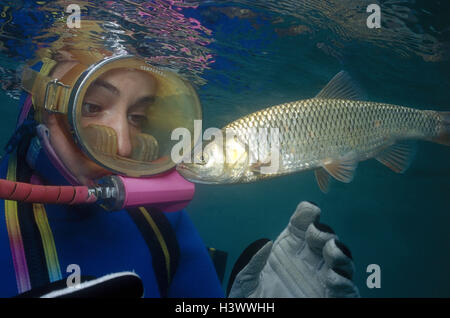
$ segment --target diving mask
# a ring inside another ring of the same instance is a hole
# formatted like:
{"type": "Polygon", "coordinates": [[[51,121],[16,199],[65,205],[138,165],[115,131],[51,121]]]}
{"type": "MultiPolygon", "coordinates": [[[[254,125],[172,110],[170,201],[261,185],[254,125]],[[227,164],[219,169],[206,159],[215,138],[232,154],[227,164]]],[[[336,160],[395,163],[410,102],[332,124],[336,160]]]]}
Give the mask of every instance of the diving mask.
{"type": "Polygon", "coordinates": [[[66,116],[74,141],[87,156],[96,163],[115,174],[132,177],[138,177],[151,176],[169,170],[176,165],[170,158],[171,149],[176,142],[171,140],[172,131],[176,128],[181,127],[187,128],[194,137],[194,120],[201,119],[201,107],[197,94],[191,85],[173,72],[161,69],[148,64],[143,60],[131,55],[126,55],[105,57],[101,54],[91,54],[88,59],[80,55],[76,64],[63,76],[59,79],[54,79],[41,72],[35,71],[29,67],[25,67],[22,78],[23,88],[33,96],[33,103],[37,120],[42,122],[42,116],[45,111],[62,114],[66,116]],[[86,95],[99,78],[107,72],[117,69],[130,69],[149,74],[156,82],[153,99],[148,102],[142,115],[141,125],[130,137],[131,151],[125,156],[118,153],[118,137],[114,128],[104,124],[92,123],[86,124],[83,111],[86,95]]]}

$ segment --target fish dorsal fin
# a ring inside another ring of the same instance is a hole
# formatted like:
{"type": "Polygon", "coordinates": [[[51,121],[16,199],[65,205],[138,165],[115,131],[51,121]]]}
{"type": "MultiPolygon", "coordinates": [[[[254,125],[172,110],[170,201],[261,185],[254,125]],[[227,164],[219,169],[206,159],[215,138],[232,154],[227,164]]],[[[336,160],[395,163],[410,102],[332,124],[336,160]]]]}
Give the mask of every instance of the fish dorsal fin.
{"type": "Polygon", "coordinates": [[[365,100],[365,94],[359,86],[352,79],[348,73],[344,71],[341,71],[333,77],[329,82],[315,97],[321,99],[340,99],[361,100],[365,100]]]}
{"type": "Polygon", "coordinates": [[[401,173],[405,172],[411,163],[415,153],[416,148],[414,143],[409,141],[406,141],[394,144],[384,149],[378,154],[374,158],[397,173],[401,173]]]}
{"type": "Polygon", "coordinates": [[[330,176],[325,169],[321,168],[319,168],[315,170],[315,174],[316,180],[320,189],[323,193],[327,193],[329,189],[330,176]]]}
{"type": "Polygon", "coordinates": [[[323,168],[332,176],[339,181],[346,183],[348,183],[352,181],[356,167],[357,167],[357,162],[352,158],[345,158],[341,159],[337,159],[329,160],[323,163],[323,168]]]}

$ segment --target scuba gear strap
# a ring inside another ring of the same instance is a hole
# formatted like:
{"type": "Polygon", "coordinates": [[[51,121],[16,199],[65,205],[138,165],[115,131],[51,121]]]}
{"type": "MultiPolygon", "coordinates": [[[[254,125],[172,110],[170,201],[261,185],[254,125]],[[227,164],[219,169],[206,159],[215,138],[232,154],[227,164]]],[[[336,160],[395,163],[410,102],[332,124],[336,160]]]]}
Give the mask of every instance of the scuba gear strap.
{"type": "Polygon", "coordinates": [[[130,208],[127,211],[140,231],[152,255],[152,262],[159,288],[161,297],[165,298],[168,297],[168,291],[173,277],[176,271],[179,261],[179,257],[180,253],[177,239],[175,233],[163,212],[156,209],[148,210],[142,207],[137,208],[130,208]]]}
{"type": "MultiPolygon", "coordinates": [[[[53,237],[43,205],[36,203],[19,202],[10,200],[5,200],[5,215],[16,277],[19,294],[25,292],[36,286],[43,286],[62,278],[53,237]]],[[[22,156],[28,140],[24,138],[17,150],[12,153],[9,158],[7,179],[11,181],[20,180],[28,183],[31,175],[31,169],[26,165],[25,160],[18,160],[17,156],[22,156]]]]}

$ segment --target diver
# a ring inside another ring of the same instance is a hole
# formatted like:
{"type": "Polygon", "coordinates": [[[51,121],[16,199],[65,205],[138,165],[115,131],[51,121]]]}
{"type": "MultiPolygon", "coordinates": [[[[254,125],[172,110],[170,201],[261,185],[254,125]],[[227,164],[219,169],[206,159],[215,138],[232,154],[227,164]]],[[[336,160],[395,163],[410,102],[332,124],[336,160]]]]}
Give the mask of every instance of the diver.
{"type": "Polygon", "coordinates": [[[7,153],[0,165],[1,182],[0,189],[0,263],[1,297],[327,297],[359,297],[359,291],[352,281],[354,266],[349,249],[340,242],[331,228],[319,223],[320,209],[314,204],[301,201],[287,226],[275,241],[259,241],[245,252],[234,268],[227,293],[223,290],[205,246],[184,208],[193,196],[193,185],[178,175],[170,158],[171,143],[170,132],[177,127],[193,128],[193,120],[201,118],[200,102],[193,87],[173,72],[154,67],[138,57],[127,55],[114,55],[105,50],[80,48],[66,45],[57,50],[47,49],[24,68],[22,83],[24,90],[21,100],[23,104],[17,123],[17,128],[7,147],[7,153]]]}

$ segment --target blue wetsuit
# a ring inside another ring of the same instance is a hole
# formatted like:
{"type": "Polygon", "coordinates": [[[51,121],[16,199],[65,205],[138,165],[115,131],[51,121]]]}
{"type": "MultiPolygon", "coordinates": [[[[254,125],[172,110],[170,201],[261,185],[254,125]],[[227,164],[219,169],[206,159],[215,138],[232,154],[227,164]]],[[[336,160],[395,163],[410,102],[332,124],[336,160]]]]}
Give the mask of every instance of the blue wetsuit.
{"type": "MultiPolygon", "coordinates": [[[[82,275],[100,277],[110,273],[125,271],[134,271],[142,279],[145,292],[144,297],[161,297],[152,265],[152,256],[139,230],[127,212],[123,210],[118,212],[109,212],[95,204],[79,206],[55,205],[45,205],[50,227],[52,231],[63,279],[72,273],[66,273],[67,267],[71,264],[78,264],[82,275]]],[[[180,251],[178,267],[168,291],[168,297],[223,297],[224,294],[213,265],[205,246],[185,210],[177,212],[165,214],[175,232],[180,251]]],[[[17,286],[5,217],[5,208],[4,199],[0,201],[0,297],[10,297],[18,294],[17,286]]],[[[4,158],[0,166],[0,176],[5,179],[8,158],[4,158]]]]}

